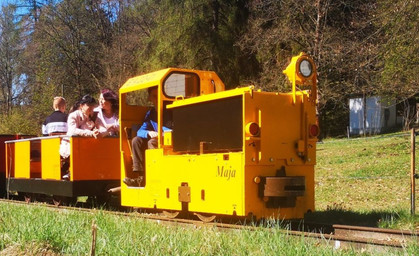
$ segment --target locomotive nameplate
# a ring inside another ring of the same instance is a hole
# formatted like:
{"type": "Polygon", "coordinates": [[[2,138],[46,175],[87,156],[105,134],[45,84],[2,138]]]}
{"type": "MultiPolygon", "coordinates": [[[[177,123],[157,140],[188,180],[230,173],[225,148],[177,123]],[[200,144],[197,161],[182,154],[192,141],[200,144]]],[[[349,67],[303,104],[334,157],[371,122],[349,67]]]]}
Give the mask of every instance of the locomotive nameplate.
{"type": "Polygon", "coordinates": [[[217,168],[217,172],[216,177],[221,177],[226,179],[227,181],[231,179],[236,177],[236,170],[231,167],[231,166],[228,168],[224,168],[224,166],[218,166],[217,168]]]}

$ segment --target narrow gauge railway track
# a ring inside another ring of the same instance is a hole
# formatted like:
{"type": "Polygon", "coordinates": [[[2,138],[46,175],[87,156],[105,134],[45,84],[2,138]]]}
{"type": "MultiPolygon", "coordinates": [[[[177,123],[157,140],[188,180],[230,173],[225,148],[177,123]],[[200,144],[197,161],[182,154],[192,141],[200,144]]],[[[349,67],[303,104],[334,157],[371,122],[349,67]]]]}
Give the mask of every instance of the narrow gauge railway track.
{"type": "MultiPolygon", "coordinates": [[[[288,235],[300,237],[305,237],[318,240],[329,244],[333,244],[335,248],[348,248],[365,249],[382,250],[389,247],[396,248],[405,248],[409,245],[414,244],[418,245],[419,241],[419,231],[398,230],[355,226],[341,225],[332,225],[332,233],[322,233],[321,230],[331,230],[329,225],[322,229],[320,224],[310,224],[317,226],[314,232],[290,230],[284,229],[282,232],[288,235]]],[[[103,210],[99,211],[114,215],[120,216],[141,218],[167,225],[182,225],[194,227],[201,227],[216,228],[223,231],[243,229],[253,231],[270,228],[251,225],[243,225],[213,222],[206,222],[195,220],[176,218],[169,218],[156,214],[103,210]]],[[[93,214],[97,212],[97,209],[65,206],[58,206],[50,204],[40,203],[29,203],[24,201],[20,201],[4,199],[0,199],[0,203],[7,203],[19,205],[35,205],[44,207],[59,211],[66,210],[85,212],[93,214]]]]}

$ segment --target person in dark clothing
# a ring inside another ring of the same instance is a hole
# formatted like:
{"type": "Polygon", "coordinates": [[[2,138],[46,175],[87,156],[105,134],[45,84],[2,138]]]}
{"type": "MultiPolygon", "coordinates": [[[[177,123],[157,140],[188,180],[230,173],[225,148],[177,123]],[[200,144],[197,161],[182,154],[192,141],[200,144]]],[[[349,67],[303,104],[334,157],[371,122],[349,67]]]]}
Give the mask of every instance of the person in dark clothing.
{"type": "Polygon", "coordinates": [[[62,97],[55,97],[53,103],[54,112],[50,115],[47,117],[42,126],[42,132],[43,136],[48,136],[57,133],[65,134],[67,131],[67,114],[65,114],[66,108],[66,102],[64,98],[62,97]]]}
{"type": "MultiPolygon", "coordinates": [[[[157,113],[156,109],[158,98],[158,94],[157,87],[152,87],[148,89],[148,99],[152,102],[153,106],[147,113],[142,124],[140,128],[137,132],[137,136],[133,138],[132,142],[133,166],[133,172],[138,174],[138,178],[134,179],[127,177],[124,178],[123,181],[126,185],[131,186],[142,186],[143,184],[145,173],[145,168],[144,164],[145,160],[145,150],[158,148],[158,134],[157,113]]],[[[172,130],[163,126],[163,132],[172,130]]]]}

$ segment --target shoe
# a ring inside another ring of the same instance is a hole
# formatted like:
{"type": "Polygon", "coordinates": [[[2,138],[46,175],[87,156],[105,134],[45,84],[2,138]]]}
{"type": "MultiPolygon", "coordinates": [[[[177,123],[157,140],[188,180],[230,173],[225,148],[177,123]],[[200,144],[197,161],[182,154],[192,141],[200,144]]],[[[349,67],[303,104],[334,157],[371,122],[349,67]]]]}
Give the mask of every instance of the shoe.
{"type": "Polygon", "coordinates": [[[127,185],[128,186],[134,186],[136,183],[134,179],[127,177],[126,176],[123,180],[123,183],[127,185]]]}
{"type": "Polygon", "coordinates": [[[127,177],[126,176],[123,180],[123,183],[127,185],[127,186],[134,187],[140,187],[142,184],[143,178],[144,180],[143,176],[139,176],[138,178],[134,179],[127,177]]]}
{"type": "Polygon", "coordinates": [[[144,176],[139,176],[136,180],[136,181],[139,185],[140,187],[144,187],[143,180],[144,182],[144,176]]]}
{"type": "Polygon", "coordinates": [[[68,173],[62,176],[63,181],[64,180],[68,180],[66,181],[70,180],[70,174],[68,173]]]}

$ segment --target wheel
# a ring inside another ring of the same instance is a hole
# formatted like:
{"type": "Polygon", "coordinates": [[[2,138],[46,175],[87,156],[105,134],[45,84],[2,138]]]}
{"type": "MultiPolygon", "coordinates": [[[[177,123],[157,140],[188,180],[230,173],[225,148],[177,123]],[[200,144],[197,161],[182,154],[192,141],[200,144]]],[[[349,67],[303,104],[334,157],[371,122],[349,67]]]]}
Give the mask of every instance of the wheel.
{"type": "Polygon", "coordinates": [[[196,215],[201,221],[206,222],[210,222],[214,221],[214,220],[216,217],[216,215],[207,215],[209,216],[199,213],[194,213],[194,215],[196,215]]]}
{"type": "Polygon", "coordinates": [[[176,218],[179,214],[181,212],[175,211],[164,211],[162,212],[163,216],[164,216],[171,219],[176,218]]]}
{"type": "Polygon", "coordinates": [[[53,200],[53,204],[56,206],[58,206],[62,205],[62,203],[61,199],[56,196],[54,196],[52,200],[53,200]]]}
{"type": "Polygon", "coordinates": [[[19,193],[19,195],[26,203],[35,202],[36,200],[36,194],[32,193],[19,193]]]}
{"type": "Polygon", "coordinates": [[[77,197],[73,197],[59,196],[54,195],[53,198],[53,202],[55,206],[62,206],[75,205],[77,202],[77,197]]]}
{"type": "Polygon", "coordinates": [[[30,203],[32,200],[32,196],[29,194],[25,194],[24,196],[24,200],[26,203],[30,203]]]}

